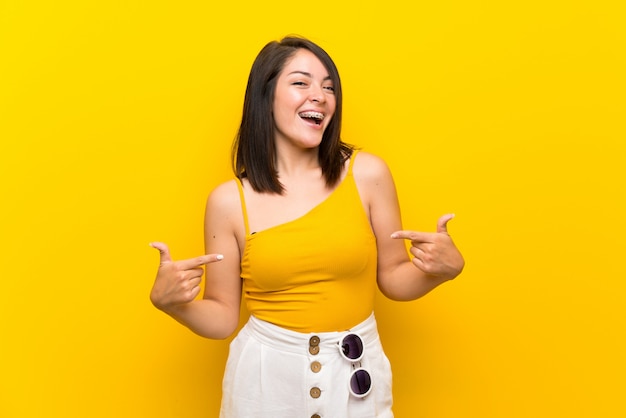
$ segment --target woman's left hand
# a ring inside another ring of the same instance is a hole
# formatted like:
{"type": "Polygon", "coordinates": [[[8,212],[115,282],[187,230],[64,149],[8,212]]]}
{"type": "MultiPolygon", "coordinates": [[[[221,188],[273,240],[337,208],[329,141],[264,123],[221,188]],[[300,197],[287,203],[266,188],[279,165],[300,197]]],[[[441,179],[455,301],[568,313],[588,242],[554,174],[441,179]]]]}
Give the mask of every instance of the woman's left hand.
{"type": "Polygon", "coordinates": [[[421,270],[428,275],[448,280],[454,278],[460,274],[464,267],[465,263],[463,257],[455,245],[447,230],[447,223],[455,216],[452,214],[447,214],[439,218],[437,225],[437,232],[431,233],[412,231],[397,231],[392,234],[390,238],[399,239],[407,239],[411,241],[411,246],[410,251],[413,256],[412,262],[421,270]]]}

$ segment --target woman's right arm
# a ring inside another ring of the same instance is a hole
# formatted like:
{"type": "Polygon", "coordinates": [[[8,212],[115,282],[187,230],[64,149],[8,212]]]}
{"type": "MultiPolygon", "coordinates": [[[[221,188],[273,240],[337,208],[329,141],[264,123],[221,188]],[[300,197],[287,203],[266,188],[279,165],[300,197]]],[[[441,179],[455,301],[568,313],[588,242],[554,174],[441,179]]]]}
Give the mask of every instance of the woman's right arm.
{"type": "Polygon", "coordinates": [[[231,335],[238,326],[241,299],[240,254],[237,236],[238,229],[242,221],[238,192],[233,181],[217,187],[208,198],[205,217],[205,246],[207,255],[180,261],[172,261],[167,246],[161,243],[150,244],[160,251],[161,262],[151,294],[151,300],[154,305],[200,336],[213,339],[224,339],[231,335]],[[206,272],[204,299],[196,299],[200,289],[203,264],[206,272]]]}

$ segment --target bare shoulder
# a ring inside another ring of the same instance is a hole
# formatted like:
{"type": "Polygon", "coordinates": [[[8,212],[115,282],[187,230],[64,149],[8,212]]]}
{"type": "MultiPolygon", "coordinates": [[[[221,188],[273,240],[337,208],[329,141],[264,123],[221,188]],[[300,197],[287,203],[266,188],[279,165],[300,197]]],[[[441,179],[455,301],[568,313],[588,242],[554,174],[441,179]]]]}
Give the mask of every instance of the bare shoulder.
{"type": "Polygon", "coordinates": [[[389,212],[392,208],[384,207],[387,203],[393,205],[397,199],[395,185],[391,173],[387,164],[381,157],[367,152],[360,152],[356,155],[353,167],[353,176],[363,203],[373,222],[377,214],[389,212]]]}
{"type": "Polygon", "coordinates": [[[242,206],[237,181],[233,179],[217,186],[208,196],[205,215],[205,237],[207,248],[218,247],[220,252],[225,253],[228,244],[224,241],[214,242],[216,237],[227,240],[234,237],[242,250],[245,239],[245,230],[242,206]]]}
{"type": "Polygon", "coordinates": [[[235,179],[223,183],[214,188],[209,195],[207,201],[207,210],[215,213],[216,214],[222,214],[226,215],[240,210],[240,198],[238,186],[235,179]]]}
{"type": "Polygon", "coordinates": [[[377,185],[377,183],[384,182],[391,180],[391,173],[387,164],[382,158],[374,154],[362,151],[356,155],[353,168],[354,177],[357,182],[364,185],[369,184],[377,185]]]}

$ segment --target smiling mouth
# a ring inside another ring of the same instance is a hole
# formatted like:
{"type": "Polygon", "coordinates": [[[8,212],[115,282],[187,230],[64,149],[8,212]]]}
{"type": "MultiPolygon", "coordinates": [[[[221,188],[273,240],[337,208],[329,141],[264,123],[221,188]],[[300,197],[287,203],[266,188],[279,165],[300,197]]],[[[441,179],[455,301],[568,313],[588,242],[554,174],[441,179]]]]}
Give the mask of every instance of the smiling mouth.
{"type": "Polygon", "coordinates": [[[301,118],[313,121],[315,124],[320,125],[326,116],[323,113],[311,111],[308,111],[304,112],[298,113],[301,118]]]}

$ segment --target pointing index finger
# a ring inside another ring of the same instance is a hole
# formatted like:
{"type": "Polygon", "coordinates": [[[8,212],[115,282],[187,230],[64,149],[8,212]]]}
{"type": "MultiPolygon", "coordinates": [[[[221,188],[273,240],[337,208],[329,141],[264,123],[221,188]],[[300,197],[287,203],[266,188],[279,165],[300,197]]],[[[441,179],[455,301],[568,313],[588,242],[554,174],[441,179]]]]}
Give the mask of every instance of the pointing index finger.
{"type": "Polygon", "coordinates": [[[180,267],[186,270],[196,268],[201,266],[207,264],[215,262],[222,260],[224,256],[220,254],[209,254],[185,260],[180,261],[180,267]]]}
{"type": "Polygon", "coordinates": [[[432,241],[431,237],[432,233],[427,233],[415,231],[408,231],[404,230],[402,231],[398,231],[394,232],[391,236],[392,239],[407,239],[413,241],[426,242],[430,242],[432,241]]]}

